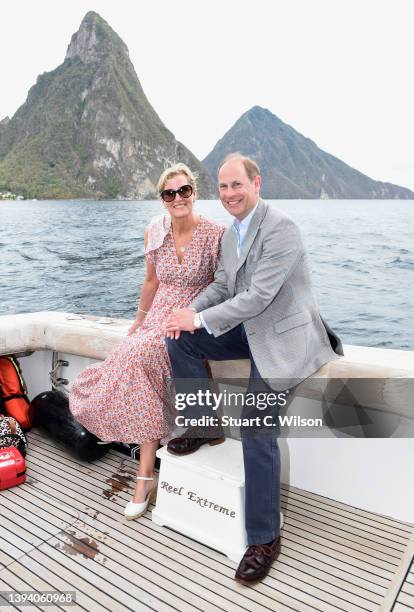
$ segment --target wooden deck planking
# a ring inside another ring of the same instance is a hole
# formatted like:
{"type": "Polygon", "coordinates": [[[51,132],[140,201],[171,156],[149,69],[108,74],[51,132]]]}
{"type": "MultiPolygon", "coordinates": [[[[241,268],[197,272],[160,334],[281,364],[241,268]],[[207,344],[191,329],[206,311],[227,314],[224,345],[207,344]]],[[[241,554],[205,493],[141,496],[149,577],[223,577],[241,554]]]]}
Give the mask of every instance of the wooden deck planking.
{"type": "MultiPolygon", "coordinates": [[[[105,611],[111,608],[99,605],[97,598],[93,596],[96,590],[90,583],[85,583],[88,590],[87,594],[79,588],[74,575],[66,572],[64,567],[58,564],[54,564],[52,559],[42,554],[38,549],[21,558],[10,569],[19,575],[36,576],[40,578],[44,578],[50,585],[49,590],[64,591],[76,591],[76,609],[81,610],[93,610],[97,612],[105,611]]],[[[74,606],[66,606],[62,603],[59,608],[70,611],[74,610],[74,606]]],[[[111,600],[108,596],[107,602],[110,606],[111,600]]],[[[101,592],[100,597],[103,597],[101,592]]]]}
{"type": "Polygon", "coordinates": [[[295,487],[282,484],[282,488],[289,496],[298,498],[316,507],[322,507],[330,510],[336,514],[340,514],[346,518],[350,519],[354,518],[360,522],[361,526],[365,523],[370,524],[373,520],[377,525],[382,525],[384,529],[391,528],[391,531],[397,533],[406,532],[407,535],[411,534],[413,526],[411,524],[378,514],[374,514],[366,510],[349,506],[345,503],[327,498],[312,492],[299,489],[295,487]]]}
{"type": "MultiPolygon", "coordinates": [[[[51,538],[40,547],[39,550],[46,550],[50,553],[50,546],[71,554],[74,549],[79,556],[78,562],[82,563],[84,558],[88,560],[93,560],[106,566],[109,557],[102,557],[102,552],[99,552],[99,558],[95,558],[96,552],[94,546],[90,547],[90,543],[94,543],[90,538],[88,532],[77,532],[75,524],[69,529],[62,530],[55,538],[51,529],[51,538]]],[[[128,574],[130,570],[126,566],[116,567],[112,574],[112,578],[116,578],[116,582],[122,582],[124,579],[119,577],[128,574]]],[[[130,584],[123,584],[126,591],[133,591],[135,587],[134,581],[137,575],[134,574],[130,584]]],[[[104,574],[109,582],[111,577],[108,575],[108,571],[105,566],[104,574]]],[[[184,612],[188,609],[184,602],[181,607],[184,612]]],[[[95,562],[92,566],[92,572],[98,567],[95,562]]],[[[101,537],[100,535],[94,534],[95,537],[101,537]]],[[[156,584],[153,589],[157,590],[156,584]]],[[[142,596],[144,593],[137,593],[142,596]]],[[[128,564],[132,564],[131,559],[128,564]]],[[[92,564],[88,563],[85,567],[92,564]]],[[[191,610],[195,609],[191,606],[191,610]]]]}
{"type": "MultiPolygon", "coordinates": [[[[285,515],[282,552],[265,581],[251,588],[242,587],[233,580],[235,564],[222,555],[180,534],[153,524],[150,519],[151,509],[138,521],[125,522],[122,513],[134,484],[137,463],[113,451],[95,464],[85,464],[70,457],[63,448],[34,431],[29,434],[28,483],[4,492],[0,501],[10,518],[0,535],[7,538],[0,561],[0,579],[6,584],[23,580],[34,590],[47,583],[48,589],[77,590],[79,610],[176,610],[187,612],[194,610],[239,612],[254,610],[289,612],[378,610],[408,542],[412,526],[307,492],[288,487],[282,488],[282,504],[285,515]]],[[[408,592],[401,589],[403,600],[397,603],[405,607],[413,584],[407,580],[408,592]]]]}
{"type": "MultiPolygon", "coordinates": [[[[67,461],[68,465],[73,465],[73,461],[67,457],[65,453],[64,454],[63,452],[61,461],[67,461]]],[[[84,464],[78,463],[78,466],[82,469],[84,468],[84,464]]],[[[90,469],[86,471],[86,473],[91,475],[93,473],[90,469]]],[[[75,469],[75,473],[79,476],[79,472],[75,469]]],[[[126,495],[124,499],[128,499],[128,495],[126,495]]],[[[404,547],[401,545],[400,547],[402,551],[404,547]]],[[[96,464],[93,465],[94,469],[96,468],[96,464]]],[[[113,474],[113,476],[118,476],[118,474],[113,474]]],[[[115,465],[114,468],[116,470],[118,469],[115,465]]],[[[106,473],[104,472],[101,471],[101,475],[102,474],[106,473]]],[[[345,526],[345,530],[349,529],[345,526]]],[[[95,481],[94,480],[93,478],[91,482],[95,481]]],[[[121,461],[124,462],[124,459],[121,461]]],[[[46,450],[47,446],[45,446],[46,450]]],[[[325,517],[323,520],[325,521],[325,517]]],[[[125,460],[128,461],[128,459],[125,460]]],[[[346,533],[346,531],[343,532],[346,533]]],[[[363,543],[366,544],[366,542],[363,543]]],[[[372,515],[375,516],[377,515],[372,515]]],[[[406,540],[406,535],[405,538],[406,540]]]]}
{"type": "Polygon", "coordinates": [[[381,551],[385,549],[387,553],[398,558],[405,547],[407,537],[406,533],[395,529],[391,532],[388,531],[389,528],[380,524],[376,526],[371,520],[371,526],[365,523],[360,523],[358,517],[354,519],[349,517],[345,517],[341,514],[337,516],[332,509],[328,511],[320,506],[310,505],[286,495],[282,492],[281,498],[285,503],[285,507],[289,509],[291,515],[299,514],[302,521],[307,517],[322,523],[325,530],[329,531],[332,527],[332,534],[336,532],[339,522],[345,535],[354,535],[356,541],[360,541],[362,545],[381,551]]]}
{"type": "Polygon", "coordinates": [[[410,569],[403,583],[400,591],[397,598],[395,608],[393,609],[398,610],[400,605],[401,609],[414,610],[414,561],[413,561],[410,569]]]}
{"type": "MultiPolygon", "coordinates": [[[[135,470],[132,466],[133,462],[126,458],[122,458],[122,463],[125,464],[121,470],[119,464],[98,462],[92,466],[93,469],[87,469],[83,472],[87,474],[98,473],[108,476],[108,469],[111,473],[111,464],[113,468],[113,472],[119,472],[114,474],[118,477],[125,478],[125,474],[120,472],[130,470],[129,475],[131,477],[135,474],[135,470]],[[129,463],[132,464],[130,468],[129,463]]],[[[410,530],[403,522],[400,529],[395,528],[388,539],[387,537],[387,532],[384,530],[382,540],[387,539],[398,549],[398,544],[395,543],[397,537],[401,542],[400,550],[402,550],[405,540],[410,530]]],[[[60,455],[60,461],[66,461],[67,465],[75,467],[75,462],[68,457],[64,451],[56,449],[50,454],[51,448],[43,440],[39,445],[43,444],[43,452],[50,458],[56,457],[56,450],[60,455]]],[[[327,498],[321,498],[322,504],[329,508],[329,514],[322,517],[324,522],[328,516],[328,519],[336,518],[342,522],[341,515],[337,515],[333,510],[336,506],[329,506],[323,502],[327,498]]],[[[376,515],[371,515],[371,524],[377,525],[378,529],[383,530],[383,524],[376,519],[376,515]]],[[[77,462],[76,466],[83,470],[86,465],[77,462]]],[[[356,514],[354,524],[358,527],[358,516],[356,514]]],[[[360,534],[363,534],[362,523],[359,527],[360,534]]],[[[289,505],[291,502],[291,492],[289,492],[289,505]]],[[[352,515],[353,508],[350,508],[349,514],[352,515]]],[[[344,524],[344,529],[348,530],[348,526],[344,524]]],[[[371,535],[372,541],[375,541],[375,537],[371,535]]],[[[394,523],[398,526],[398,521],[394,523]]]]}
{"type": "MultiPolygon", "coordinates": [[[[390,569],[393,570],[394,566],[395,565],[390,566],[389,564],[384,564],[386,569],[387,570],[388,570],[386,578],[387,577],[390,569]]],[[[90,480],[89,478],[89,484],[90,484],[94,483],[95,479],[91,478],[90,480]]],[[[297,530],[298,532],[303,533],[303,528],[299,529],[301,530],[297,530]]],[[[375,552],[375,556],[374,563],[377,563],[376,556],[377,556],[375,552]]],[[[129,496],[125,495],[125,501],[129,498],[127,497],[129,496]]],[[[381,560],[379,563],[381,564],[381,560]]]]}
{"type": "MultiPolygon", "coordinates": [[[[121,523],[120,525],[119,521],[121,517],[120,513],[117,512],[115,515],[117,520],[118,521],[114,522],[115,528],[123,524],[121,523]]],[[[101,498],[97,497],[98,508],[101,501],[101,498]]],[[[127,524],[123,527],[126,529],[130,529],[129,524],[127,524]]],[[[117,538],[119,538],[119,530],[117,533],[117,538]]],[[[36,490],[37,489],[33,489],[33,493],[35,494],[36,490]]],[[[140,544],[138,541],[137,545],[139,548],[140,544]]],[[[165,557],[160,557],[165,560],[165,557]]],[[[70,503],[70,499],[69,497],[69,501],[70,503]]],[[[22,488],[19,489],[22,490],[22,488]]],[[[215,587],[216,589],[216,584],[215,587]]]]}
{"type": "MultiPolygon", "coordinates": [[[[395,558],[398,558],[399,556],[398,552],[401,552],[404,548],[403,544],[397,545],[399,544],[395,544],[395,540],[390,540],[392,546],[393,543],[396,548],[395,549],[394,554],[395,558]]],[[[368,543],[368,541],[364,537],[360,535],[359,537],[353,539],[358,540],[360,540],[363,545],[365,550],[368,543]]],[[[370,536],[371,538],[371,546],[376,549],[375,542],[379,539],[374,536],[370,536]]],[[[347,535],[349,527],[346,525],[343,526],[344,535],[347,535]]],[[[403,531],[404,536],[399,538],[400,541],[403,542],[406,540],[406,536],[403,531]]],[[[124,478],[124,475],[114,474],[120,478],[124,478]]],[[[321,524],[326,524],[325,523],[326,520],[324,516],[323,519],[323,523],[321,520],[321,524]]],[[[398,533],[394,533],[393,538],[398,537],[398,533]]],[[[334,526],[338,527],[338,523],[334,526]]],[[[380,546],[377,550],[381,550],[380,546]]],[[[88,473],[92,473],[89,470],[88,473]]],[[[361,534],[361,530],[360,528],[360,532],[361,534]]],[[[62,460],[64,460],[63,457],[62,460]]],[[[116,469],[115,466],[114,469],[116,469]]]]}
{"type": "MultiPolygon", "coordinates": [[[[226,576],[231,587],[243,591],[243,588],[232,580],[234,570],[225,565],[221,565],[211,559],[204,557],[197,552],[172,540],[171,540],[160,534],[156,534],[156,539],[150,537],[152,524],[149,520],[144,518],[142,521],[133,523],[133,527],[138,527],[132,535],[132,542],[131,546],[141,548],[143,544],[148,544],[151,550],[155,545],[165,555],[161,562],[165,563],[170,558],[178,560],[182,563],[182,567],[180,571],[188,565],[193,566],[196,561],[202,569],[202,572],[208,574],[214,570],[215,574],[221,575],[221,582],[226,581],[226,576]],[[180,549],[188,554],[184,555],[180,549]],[[140,536],[138,540],[136,536],[140,536]]],[[[124,541],[125,536],[121,531],[126,532],[131,531],[129,524],[119,524],[119,514],[116,513],[116,520],[105,517],[106,527],[114,531],[118,541],[124,541]]],[[[95,525],[99,524],[93,517],[84,515],[84,519],[85,523],[95,525]]],[[[261,600],[263,604],[267,601],[271,606],[273,599],[267,600],[256,593],[255,601],[261,600]]],[[[216,552],[205,549],[216,555],[221,559],[225,558],[216,552]]],[[[189,544],[197,544],[190,540],[189,544]]],[[[162,569],[162,566],[157,566],[158,570],[162,569]]],[[[220,601],[223,608],[224,602],[220,601]]],[[[168,532],[175,535],[174,532],[168,532]]]]}
{"type": "MultiPolygon", "coordinates": [[[[130,523],[120,523],[121,514],[118,511],[114,513],[115,519],[109,519],[105,517],[105,519],[109,524],[103,524],[103,529],[111,529],[116,536],[117,543],[118,542],[122,541],[122,531],[132,534],[130,538],[132,542],[132,547],[135,547],[138,551],[143,549],[143,539],[137,540],[133,527],[138,524],[138,522],[130,523]]],[[[176,554],[174,550],[170,546],[165,548],[165,556],[161,555],[160,561],[164,563],[168,560],[169,556],[173,559],[176,554]]],[[[180,572],[187,569],[185,561],[190,567],[194,565],[193,560],[182,556],[183,562],[183,566],[180,566],[180,572]]],[[[149,559],[157,553],[153,546],[158,543],[148,539],[150,546],[148,547],[149,559]]],[[[99,524],[96,518],[85,515],[83,520],[93,525],[99,524]]],[[[203,578],[203,574],[209,570],[208,566],[204,566],[201,575],[203,578]]],[[[94,502],[99,509],[100,498],[98,497],[94,502]]],[[[163,570],[162,564],[155,567],[159,571],[163,570]]],[[[180,582],[180,573],[174,578],[180,582]]],[[[224,609],[225,602],[221,600],[221,605],[224,609]]],[[[232,579],[229,581],[231,585],[235,584],[232,579]]],[[[96,512],[92,507],[91,509],[92,513],[96,512]]],[[[88,503],[92,504],[92,500],[88,500],[88,503]]],[[[215,583],[214,588],[216,589],[217,585],[215,583]]],[[[235,594],[231,594],[232,599],[235,594]]],[[[269,600],[270,605],[273,600],[269,600]]],[[[70,502],[70,497],[68,497],[68,501],[70,502]]],[[[233,570],[230,574],[233,575],[233,570]]],[[[149,523],[150,526],[153,523],[149,523]]],[[[150,530],[146,530],[150,533],[150,530]]]]}
{"type": "MultiPolygon", "coordinates": [[[[36,590],[36,585],[39,584],[35,577],[28,582],[23,579],[22,577],[15,574],[8,568],[4,568],[1,572],[0,577],[0,582],[1,590],[16,591],[25,591],[36,590]]],[[[5,606],[5,609],[12,609],[37,610],[41,610],[40,606],[33,605],[29,605],[22,608],[16,605],[12,605],[10,606],[5,606]]],[[[60,609],[56,606],[50,606],[51,611],[60,609]]],[[[48,585],[45,590],[49,590],[48,585]]],[[[42,584],[46,584],[43,581],[42,584]]]]}
{"type": "Polygon", "coordinates": [[[364,537],[357,533],[347,532],[345,526],[332,525],[328,525],[317,517],[313,516],[307,512],[302,514],[291,510],[291,506],[287,506],[282,497],[282,506],[284,510],[288,510],[289,524],[303,531],[309,531],[331,541],[345,546],[357,556],[361,553],[370,556],[380,556],[382,561],[385,563],[380,566],[392,570],[393,567],[398,564],[399,559],[405,547],[401,545],[401,550],[397,551],[384,544],[380,544],[364,537]]]}

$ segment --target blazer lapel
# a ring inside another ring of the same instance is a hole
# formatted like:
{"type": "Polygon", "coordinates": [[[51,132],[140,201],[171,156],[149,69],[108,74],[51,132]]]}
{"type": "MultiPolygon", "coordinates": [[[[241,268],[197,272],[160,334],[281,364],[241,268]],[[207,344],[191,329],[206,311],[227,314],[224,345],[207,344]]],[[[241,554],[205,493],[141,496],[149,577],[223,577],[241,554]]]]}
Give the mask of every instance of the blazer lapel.
{"type": "Polygon", "coordinates": [[[243,242],[239,258],[238,257],[235,275],[244,263],[246,259],[257,233],[262,221],[265,214],[266,208],[265,203],[260,199],[257,208],[250,222],[247,233],[243,242]]]}
{"type": "Polygon", "coordinates": [[[229,267],[231,271],[228,278],[228,290],[230,296],[234,296],[235,292],[236,277],[238,271],[244,263],[255,238],[266,211],[266,206],[263,200],[260,199],[256,210],[251,220],[247,233],[243,242],[239,257],[237,257],[237,242],[235,233],[232,227],[228,238],[228,248],[231,259],[229,267]]]}
{"type": "Polygon", "coordinates": [[[230,227],[227,234],[226,239],[226,245],[223,244],[223,253],[225,248],[226,259],[228,263],[228,268],[230,271],[227,282],[230,297],[234,295],[234,290],[238,257],[237,256],[237,241],[234,229],[230,227]]]}

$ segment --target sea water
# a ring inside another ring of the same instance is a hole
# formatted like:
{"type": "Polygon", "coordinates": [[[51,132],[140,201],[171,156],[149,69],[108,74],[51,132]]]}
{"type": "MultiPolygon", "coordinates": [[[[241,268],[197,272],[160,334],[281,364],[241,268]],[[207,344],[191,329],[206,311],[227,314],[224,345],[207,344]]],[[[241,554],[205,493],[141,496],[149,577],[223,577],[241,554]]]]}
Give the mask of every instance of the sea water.
{"type": "MultiPolygon", "coordinates": [[[[154,201],[0,201],[0,314],[55,310],[106,316],[133,318],[145,269],[143,231],[151,217],[163,212],[162,203],[154,201]]],[[[268,202],[289,214],[301,228],[308,253],[315,291],[323,316],[347,344],[414,350],[414,201],[279,200],[268,202]]],[[[199,201],[196,206],[200,213],[212,219],[229,224],[232,220],[218,201],[199,201]]]]}

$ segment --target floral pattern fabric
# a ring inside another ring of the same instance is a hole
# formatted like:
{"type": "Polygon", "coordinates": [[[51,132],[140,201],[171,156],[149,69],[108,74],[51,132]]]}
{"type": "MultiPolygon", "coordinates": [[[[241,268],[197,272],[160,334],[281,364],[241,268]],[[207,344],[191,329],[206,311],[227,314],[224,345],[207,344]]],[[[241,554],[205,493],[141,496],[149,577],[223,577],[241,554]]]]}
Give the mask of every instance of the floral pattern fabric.
{"type": "Polygon", "coordinates": [[[225,227],[201,217],[180,264],[176,251],[171,227],[162,217],[149,225],[146,256],[155,267],[159,285],[152,304],[142,326],[132,336],[127,336],[117,348],[104,362],[89,367],[80,373],[74,382],[70,394],[70,409],[75,418],[90,431],[103,441],[118,441],[128,443],[138,443],[167,438],[173,428],[174,414],[169,390],[171,377],[171,370],[165,343],[165,328],[167,319],[173,310],[188,306],[194,299],[213,279],[219,254],[221,237],[225,227]],[[159,234],[164,234],[163,241],[159,246],[159,234]]]}

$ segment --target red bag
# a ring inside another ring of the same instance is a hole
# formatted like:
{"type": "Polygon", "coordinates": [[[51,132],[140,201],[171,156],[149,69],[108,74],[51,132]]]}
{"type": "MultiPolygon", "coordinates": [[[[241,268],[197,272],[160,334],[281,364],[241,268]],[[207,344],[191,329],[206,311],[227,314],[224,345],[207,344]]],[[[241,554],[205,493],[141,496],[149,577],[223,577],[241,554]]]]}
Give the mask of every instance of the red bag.
{"type": "Polygon", "coordinates": [[[24,483],[26,479],[26,469],[25,460],[19,450],[14,447],[0,448],[0,490],[6,489],[20,484],[24,483]]]}
{"type": "Polygon", "coordinates": [[[24,430],[30,429],[32,425],[33,411],[27,395],[27,390],[25,382],[22,376],[21,370],[17,359],[12,356],[2,356],[0,359],[0,412],[4,412],[9,416],[14,417],[24,430]]]}

